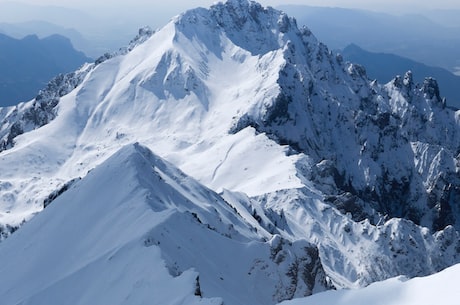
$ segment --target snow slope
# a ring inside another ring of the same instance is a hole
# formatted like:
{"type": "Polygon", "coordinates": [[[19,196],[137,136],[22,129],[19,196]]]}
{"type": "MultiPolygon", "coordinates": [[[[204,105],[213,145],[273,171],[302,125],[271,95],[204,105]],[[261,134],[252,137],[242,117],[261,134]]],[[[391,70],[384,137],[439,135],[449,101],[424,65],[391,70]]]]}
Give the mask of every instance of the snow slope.
{"type": "Polygon", "coordinates": [[[457,304],[460,297],[460,293],[457,284],[460,279],[460,265],[456,265],[436,274],[422,278],[407,279],[403,277],[395,278],[373,284],[363,289],[357,290],[346,290],[330,291],[322,293],[306,298],[283,302],[279,304],[286,305],[312,305],[323,304],[346,305],[350,304],[359,305],[373,304],[378,305],[430,305],[434,304],[453,305],[457,304]]]}
{"type": "MultiPolygon", "coordinates": [[[[217,190],[228,188],[254,195],[289,187],[301,187],[301,183],[295,175],[294,157],[285,156],[287,148],[281,147],[263,135],[259,135],[249,129],[234,135],[227,134],[233,119],[241,112],[247,112],[248,99],[263,102],[270,99],[271,92],[278,92],[276,81],[277,69],[282,62],[282,52],[271,52],[262,58],[234,45],[224,34],[226,29],[218,28],[208,35],[204,32],[202,40],[189,39],[184,32],[189,26],[191,18],[211,19],[210,12],[197,9],[172,22],[125,56],[117,56],[91,69],[82,84],[69,94],[63,97],[56,109],[56,117],[51,124],[15,138],[15,147],[3,153],[1,161],[9,166],[4,176],[11,190],[4,196],[8,211],[18,215],[26,208],[33,212],[39,209],[42,201],[56,186],[84,174],[124,145],[133,141],[140,141],[207,185],[217,190]],[[22,179],[17,178],[18,168],[14,164],[16,159],[20,167],[28,166],[27,178],[22,179]],[[50,186],[30,180],[29,176],[36,176],[36,180],[49,182],[50,186]],[[262,64],[269,69],[263,75],[257,71],[262,64]],[[233,77],[220,71],[234,70],[233,77]],[[59,150],[50,152],[55,146],[59,146],[59,150]]],[[[199,33],[211,27],[203,25],[194,31],[199,33]]],[[[19,216],[14,225],[23,220],[19,216]]]]}
{"type": "MultiPolygon", "coordinates": [[[[178,185],[173,189],[183,197],[172,208],[187,214],[196,213],[200,221],[233,238],[219,241],[231,256],[246,252],[248,256],[232,265],[224,261],[228,256],[214,252],[208,266],[200,259],[181,260],[177,257],[202,257],[209,244],[193,248],[188,240],[171,239],[178,243],[171,245],[160,239],[158,228],[170,228],[184,220],[176,215],[158,225],[152,236],[167,249],[164,259],[169,269],[181,272],[196,267],[206,296],[230,299],[248,287],[255,291],[258,282],[269,287],[259,298],[234,300],[235,304],[269,299],[274,302],[315,292],[314,287],[330,287],[323,283],[317,286],[307,272],[291,272],[291,260],[298,270],[324,270],[329,280],[337,287],[358,287],[400,275],[411,277],[433,274],[460,261],[460,192],[459,162],[460,112],[446,108],[435,79],[426,79],[423,84],[414,84],[410,72],[385,85],[369,81],[362,67],[344,61],[317,40],[307,28],[298,29],[295,21],[283,13],[248,0],[229,0],[206,9],[200,8],[183,13],[157,32],[142,30],[131,46],[116,54],[108,55],[57,81],[33,101],[0,111],[2,118],[0,134],[3,141],[0,159],[0,236],[5,237],[42,210],[60,193],[86,183],[85,178],[123,147],[137,141],[209,189],[204,196],[178,185]],[[232,208],[210,212],[206,221],[186,199],[200,197],[202,202],[217,201],[232,208]],[[224,290],[211,279],[221,272],[236,280],[235,290],[224,290]],[[288,254],[269,250],[281,244],[288,248],[290,260],[275,262],[288,254]],[[269,283],[260,280],[259,274],[278,274],[279,279],[269,283]],[[256,256],[265,263],[256,264],[261,273],[247,272],[256,256]],[[210,215],[219,215],[225,225],[215,223],[210,215]],[[177,247],[192,249],[183,256],[177,247]],[[234,235],[229,230],[231,225],[240,233],[234,235]],[[235,237],[245,246],[234,244],[235,237]],[[269,244],[254,246],[256,241],[269,244]]],[[[117,188],[120,198],[132,196],[145,203],[146,199],[132,189],[117,188]]],[[[83,188],[82,201],[87,202],[95,188],[83,188]]],[[[208,231],[198,230],[196,236],[208,236],[208,231]]]]}
{"type": "Polygon", "coordinates": [[[138,144],[124,147],[57,198],[41,213],[25,225],[15,234],[3,242],[0,248],[0,257],[9,263],[0,265],[0,293],[3,304],[49,304],[49,300],[61,304],[227,304],[272,304],[296,296],[304,296],[327,288],[325,278],[315,247],[303,241],[289,243],[276,236],[267,241],[259,237],[270,234],[259,232],[242,217],[234,213],[233,208],[219,196],[176,169],[138,144]],[[288,270],[296,274],[306,267],[317,272],[308,275],[310,281],[294,278],[288,275],[288,270]]]}

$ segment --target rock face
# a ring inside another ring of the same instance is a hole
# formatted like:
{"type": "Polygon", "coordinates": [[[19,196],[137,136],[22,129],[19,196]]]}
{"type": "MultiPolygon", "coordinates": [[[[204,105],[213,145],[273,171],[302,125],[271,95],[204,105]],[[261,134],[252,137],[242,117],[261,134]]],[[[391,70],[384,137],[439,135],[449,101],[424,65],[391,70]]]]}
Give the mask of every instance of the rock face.
{"type": "Polygon", "coordinates": [[[91,65],[83,67],[75,72],[59,75],[50,81],[44,89],[39,91],[39,93],[34,100],[26,103],[22,103],[16,106],[4,108],[2,110],[2,126],[0,130],[0,152],[14,146],[14,139],[18,136],[24,133],[41,127],[47,124],[56,117],[56,107],[61,97],[69,93],[79,85],[83,80],[89,69],[91,69],[91,65]]]}
{"type": "MultiPolygon", "coordinates": [[[[218,290],[225,304],[267,304],[312,293],[331,287],[357,287],[398,275],[417,276],[431,274],[460,261],[460,193],[460,113],[446,107],[436,80],[428,78],[423,84],[415,84],[410,72],[383,85],[368,80],[364,67],[344,61],[316,39],[307,28],[298,29],[294,19],[281,12],[248,0],[230,0],[205,9],[191,10],[177,17],[158,32],[142,30],[131,46],[116,54],[108,55],[75,74],[77,80],[61,94],[52,90],[42,96],[49,98],[50,115],[25,115],[40,104],[40,98],[15,108],[1,109],[5,144],[0,155],[0,176],[1,224],[16,227],[49,204],[52,209],[72,182],[84,177],[127,144],[138,141],[216,193],[210,197],[202,198],[203,202],[224,200],[230,206],[231,222],[244,220],[250,233],[245,241],[264,241],[262,258],[251,257],[221,271],[202,265],[196,257],[207,254],[195,249],[187,254],[192,259],[178,263],[178,253],[170,249],[191,248],[190,241],[176,239],[172,245],[165,236],[178,220],[173,219],[163,231],[154,230],[145,241],[147,245],[160,245],[168,271],[175,275],[194,267],[201,275],[193,278],[193,291],[203,295],[214,285],[204,274],[222,273],[223,282],[228,272],[234,278],[249,277],[249,285],[256,285],[249,298],[233,301],[230,294],[218,290]],[[268,285],[272,297],[258,293],[260,276],[274,278],[268,285]],[[10,131],[15,121],[24,134],[10,131]],[[27,121],[26,117],[47,117],[43,120],[27,121]]],[[[216,227],[186,204],[187,200],[172,205],[211,230],[216,227]]],[[[185,199],[191,196],[187,188],[179,188],[185,199]]],[[[215,255],[216,265],[227,264],[215,255]]],[[[230,227],[219,233],[232,235],[230,227]]]]}

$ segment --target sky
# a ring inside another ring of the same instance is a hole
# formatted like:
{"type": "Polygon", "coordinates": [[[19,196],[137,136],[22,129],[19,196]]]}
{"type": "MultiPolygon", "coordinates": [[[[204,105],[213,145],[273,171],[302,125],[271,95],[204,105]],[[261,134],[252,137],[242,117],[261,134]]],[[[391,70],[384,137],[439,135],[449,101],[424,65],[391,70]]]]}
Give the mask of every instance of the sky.
{"type": "MultiPolygon", "coordinates": [[[[434,1],[430,0],[371,0],[373,1],[365,0],[258,0],[261,4],[274,6],[284,4],[301,4],[319,6],[324,6],[345,7],[387,11],[392,11],[418,9],[460,9],[460,1],[456,0],[438,0],[434,1]]],[[[173,9],[174,7],[181,10],[198,6],[208,6],[215,2],[215,0],[169,0],[165,1],[139,0],[117,0],[105,1],[83,0],[23,0],[19,1],[14,1],[34,4],[51,5],[79,8],[83,7],[87,8],[97,5],[101,5],[113,7],[123,7],[137,5],[142,5],[152,7],[166,8],[173,9]]],[[[0,3],[9,1],[13,0],[0,0],[0,3]]]]}
{"type": "MultiPolygon", "coordinates": [[[[17,23],[35,20],[41,20],[70,29],[75,29],[85,37],[100,42],[106,48],[111,49],[132,38],[140,27],[148,25],[154,29],[161,28],[173,17],[189,9],[197,7],[208,7],[217,1],[214,0],[90,0],[0,0],[0,23],[17,23]],[[27,9],[21,3],[29,4],[27,9]],[[68,11],[62,11],[61,7],[67,8],[68,11]],[[68,8],[79,10],[68,10],[68,8]],[[9,9],[4,9],[8,5],[9,9]]],[[[365,9],[396,14],[415,13],[425,13],[429,9],[460,9],[460,0],[322,0],[258,0],[262,5],[275,7],[279,5],[294,4],[365,9]]],[[[80,50],[93,53],[89,55],[100,54],[100,47],[90,51],[80,46],[80,50]]],[[[459,21],[455,11],[449,11],[450,19],[459,21]]]]}
{"type": "MultiPolygon", "coordinates": [[[[109,1],[105,0],[100,1],[90,0],[0,0],[0,5],[6,3],[26,3],[35,5],[50,6],[48,5],[77,9],[103,20],[107,17],[107,23],[111,23],[122,20],[137,20],[141,23],[148,21],[156,24],[148,24],[155,28],[160,27],[169,21],[174,16],[188,9],[200,6],[204,7],[208,7],[213,4],[217,0],[113,0],[109,1]]],[[[257,0],[265,6],[274,6],[286,4],[299,4],[315,6],[341,7],[348,8],[355,8],[400,14],[409,12],[414,13],[422,13],[430,9],[460,9],[460,0],[402,0],[257,0]]],[[[0,22],[12,22],[7,20],[12,13],[2,15],[0,11],[0,22]]],[[[75,27],[71,23],[69,27],[75,27]]]]}

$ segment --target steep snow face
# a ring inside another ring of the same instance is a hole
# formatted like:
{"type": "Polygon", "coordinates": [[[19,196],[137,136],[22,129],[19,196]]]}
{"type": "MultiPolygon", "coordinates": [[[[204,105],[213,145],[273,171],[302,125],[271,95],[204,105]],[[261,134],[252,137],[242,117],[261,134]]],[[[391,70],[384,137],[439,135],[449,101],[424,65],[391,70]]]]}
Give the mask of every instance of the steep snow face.
{"type": "Polygon", "coordinates": [[[457,305],[460,294],[457,288],[457,284],[460,277],[460,265],[456,265],[437,274],[423,278],[409,279],[402,277],[394,278],[386,281],[373,284],[361,290],[343,290],[321,293],[311,297],[283,302],[279,305],[302,305],[325,304],[346,305],[350,304],[361,305],[369,304],[384,305],[428,305],[440,303],[447,305],[457,305]]]}
{"type": "Polygon", "coordinates": [[[261,228],[252,226],[218,195],[184,174],[139,144],[133,144],[123,148],[56,199],[39,215],[26,224],[15,234],[3,242],[0,248],[0,257],[9,263],[0,265],[0,294],[5,304],[48,304],[50,299],[61,304],[242,304],[273,304],[290,298],[309,295],[327,289],[326,278],[315,247],[304,241],[290,243],[278,236],[272,237],[261,228]]]}
{"type": "MultiPolygon", "coordinates": [[[[104,56],[88,69],[72,91],[61,97],[52,110],[52,120],[44,126],[14,137],[0,155],[0,222],[10,231],[39,211],[56,196],[127,144],[138,141],[211,189],[221,194],[258,233],[239,233],[248,240],[264,238],[288,247],[292,257],[303,257],[305,240],[315,244],[327,274],[338,287],[360,286],[401,274],[416,276],[430,274],[460,261],[459,228],[459,113],[445,108],[436,83],[429,79],[419,87],[412,83],[410,73],[383,86],[368,80],[362,67],[344,62],[319,42],[308,29],[298,29],[294,21],[283,13],[247,0],[232,0],[204,9],[191,10],[177,17],[158,32],[142,31],[131,46],[117,54],[104,56]]],[[[292,280],[288,290],[283,279],[267,284],[286,298],[314,291],[311,284],[300,287],[297,283],[317,281],[300,272],[289,272],[292,280]]],[[[182,261],[176,268],[181,272],[202,263],[198,260],[182,261]]],[[[21,108],[11,117],[12,109],[2,110],[2,114],[16,122],[25,113],[21,108]]],[[[277,262],[258,265],[260,270],[269,270],[265,275],[275,273],[277,262]]],[[[172,249],[164,259],[168,266],[174,265],[176,257],[172,249]]],[[[167,246],[167,242],[155,230],[151,239],[167,246]]],[[[312,268],[308,259],[295,259],[299,267],[312,268]]],[[[161,224],[165,228],[174,227],[175,218],[161,224]]],[[[186,257],[195,257],[204,253],[191,251],[186,257]]],[[[236,254],[243,250],[235,246],[230,253],[236,254]]],[[[236,275],[230,266],[225,272],[236,275]]],[[[263,258],[271,257],[265,249],[263,258]]],[[[282,250],[278,258],[287,257],[282,250]]],[[[9,122],[4,130],[12,130],[9,122]]],[[[193,208],[185,204],[183,211],[193,208]]]]}

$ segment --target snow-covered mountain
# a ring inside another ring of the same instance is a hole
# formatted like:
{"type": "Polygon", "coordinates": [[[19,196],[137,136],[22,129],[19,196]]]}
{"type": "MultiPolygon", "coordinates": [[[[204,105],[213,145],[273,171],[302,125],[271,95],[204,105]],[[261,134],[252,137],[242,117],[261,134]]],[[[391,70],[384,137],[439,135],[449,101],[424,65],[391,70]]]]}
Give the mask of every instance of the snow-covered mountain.
{"type": "MultiPolygon", "coordinates": [[[[127,297],[148,298],[142,291],[165,276],[165,282],[186,281],[182,295],[191,299],[198,282],[201,296],[229,304],[271,304],[330,288],[359,287],[402,274],[409,277],[428,275],[460,262],[460,140],[460,113],[446,107],[436,80],[428,78],[423,84],[414,84],[411,72],[384,85],[369,81],[363,67],[345,62],[316,39],[307,28],[298,29],[295,20],[281,12],[247,0],[232,0],[185,12],[156,32],[144,29],[128,48],[105,56],[73,73],[56,79],[35,100],[1,110],[0,197],[0,221],[4,238],[26,221],[31,221],[0,244],[0,258],[12,260],[12,266],[27,266],[17,270],[14,280],[2,279],[2,291],[12,300],[36,304],[63,289],[96,277],[107,286],[100,289],[81,288],[81,305],[118,283],[127,289],[98,304],[114,304],[127,297]],[[30,250],[50,257],[50,264],[62,256],[70,259],[40,284],[34,282],[42,267],[25,257],[10,258],[33,239],[34,233],[44,241],[30,250]],[[139,255],[132,267],[133,276],[143,264],[149,265],[138,282],[120,276],[139,255]],[[111,264],[111,249],[121,250],[120,261],[111,264]],[[149,271],[163,264],[166,271],[154,276],[149,271]],[[50,253],[55,244],[63,244],[63,254],[50,253]],[[45,205],[50,207],[31,220],[45,205]]],[[[8,274],[16,269],[8,266],[0,274],[8,274]]]]}

